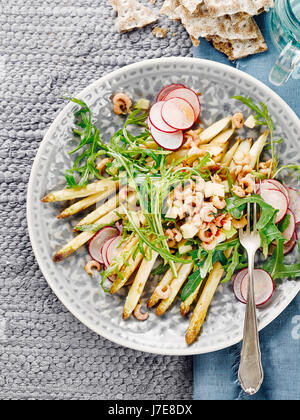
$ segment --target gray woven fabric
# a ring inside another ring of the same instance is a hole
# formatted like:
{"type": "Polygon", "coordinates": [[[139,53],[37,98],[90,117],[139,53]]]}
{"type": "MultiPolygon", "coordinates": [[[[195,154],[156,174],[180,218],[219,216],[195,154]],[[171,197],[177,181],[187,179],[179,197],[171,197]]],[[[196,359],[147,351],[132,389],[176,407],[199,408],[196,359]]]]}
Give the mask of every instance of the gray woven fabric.
{"type": "MultiPolygon", "coordinates": [[[[147,58],[178,55],[192,55],[191,43],[186,33],[175,22],[168,22],[170,32],[167,39],[157,40],[151,33],[152,27],[124,35],[117,34],[114,28],[115,15],[107,0],[78,0],[74,3],[67,0],[0,0],[0,177],[0,256],[1,260],[0,279],[0,399],[86,399],[183,399],[192,397],[192,358],[153,356],[120,347],[94,334],[72,316],[63,306],[49,288],[38,267],[31,248],[26,225],[26,190],[32,164],[43,135],[63,105],[62,95],[75,94],[101,76],[121,66],[147,58]]],[[[143,1],[151,7],[151,2],[143,1]]],[[[156,11],[161,3],[157,2],[156,11]]]]}

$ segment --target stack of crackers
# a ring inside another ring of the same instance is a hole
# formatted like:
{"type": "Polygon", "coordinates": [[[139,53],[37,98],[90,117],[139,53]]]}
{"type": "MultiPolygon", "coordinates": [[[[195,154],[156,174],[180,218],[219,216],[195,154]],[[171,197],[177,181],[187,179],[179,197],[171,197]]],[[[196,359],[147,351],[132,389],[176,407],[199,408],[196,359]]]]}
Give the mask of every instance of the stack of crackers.
{"type": "MultiPolygon", "coordinates": [[[[165,0],[160,13],[165,16],[171,19],[181,21],[191,38],[195,46],[199,45],[199,38],[205,38],[211,42],[215,48],[228,56],[231,61],[250,55],[263,52],[267,50],[268,48],[263,36],[253,17],[273,7],[273,0],[165,0]]],[[[148,7],[142,4],[137,0],[110,0],[118,15],[116,26],[119,31],[123,32],[142,27],[157,22],[159,17],[148,7]]]]}

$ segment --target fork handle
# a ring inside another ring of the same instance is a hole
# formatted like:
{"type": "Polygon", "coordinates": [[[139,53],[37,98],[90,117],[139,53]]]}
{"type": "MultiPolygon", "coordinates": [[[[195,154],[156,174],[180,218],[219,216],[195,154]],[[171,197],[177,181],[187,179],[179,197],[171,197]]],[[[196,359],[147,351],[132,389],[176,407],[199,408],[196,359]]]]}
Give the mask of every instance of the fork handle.
{"type": "Polygon", "coordinates": [[[246,393],[252,395],[256,393],[260,388],[264,377],[261,359],[261,354],[259,340],[254,290],[254,255],[248,254],[249,266],[249,270],[248,293],[244,326],[243,346],[242,347],[241,358],[238,376],[241,386],[246,393]]]}

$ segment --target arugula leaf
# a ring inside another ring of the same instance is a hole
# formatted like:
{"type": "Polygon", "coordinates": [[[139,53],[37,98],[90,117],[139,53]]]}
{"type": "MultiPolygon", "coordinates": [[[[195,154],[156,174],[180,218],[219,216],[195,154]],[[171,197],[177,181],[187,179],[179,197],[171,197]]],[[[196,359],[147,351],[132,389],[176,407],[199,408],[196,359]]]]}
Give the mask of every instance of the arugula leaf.
{"type": "Polygon", "coordinates": [[[264,201],[259,195],[252,195],[251,197],[241,198],[235,197],[227,198],[226,200],[227,204],[226,209],[234,218],[239,219],[241,218],[246,207],[246,203],[254,203],[258,204],[261,209],[261,213],[260,218],[257,224],[257,229],[260,230],[264,229],[268,224],[273,219],[275,214],[279,211],[275,209],[264,201]]]}
{"type": "Polygon", "coordinates": [[[289,226],[291,221],[291,217],[288,213],[283,219],[282,221],[278,223],[278,229],[282,234],[289,226]]]}
{"type": "Polygon", "coordinates": [[[230,264],[229,265],[226,269],[226,275],[224,279],[223,279],[221,283],[223,284],[226,283],[231,280],[237,268],[240,263],[240,257],[243,256],[239,254],[239,248],[240,244],[238,243],[237,243],[234,249],[230,264]]]}
{"type": "Polygon", "coordinates": [[[217,248],[213,251],[207,252],[200,248],[197,252],[194,251],[191,253],[196,264],[196,269],[193,274],[190,275],[187,282],[182,291],[181,296],[181,300],[184,301],[194,292],[201,283],[206,276],[210,273],[213,267],[216,262],[220,262],[224,266],[228,265],[228,260],[224,254],[223,250],[217,249],[217,248]]]}
{"type": "Polygon", "coordinates": [[[203,281],[203,277],[202,277],[199,269],[194,272],[194,273],[190,275],[187,282],[182,291],[181,296],[181,301],[184,302],[197,288],[201,283],[203,281]]]}
{"type": "Polygon", "coordinates": [[[277,241],[277,245],[274,250],[272,257],[267,261],[263,267],[264,270],[268,272],[275,282],[276,279],[283,279],[295,277],[300,277],[300,263],[288,265],[284,263],[284,240],[282,239],[277,241]]]}
{"type": "Polygon", "coordinates": [[[168,264],[161,263],[160,265],[153,270],[151,274],[154,276],[155,275],[161,275],[165,274],[168,270],[169,268],[168,264]]]}

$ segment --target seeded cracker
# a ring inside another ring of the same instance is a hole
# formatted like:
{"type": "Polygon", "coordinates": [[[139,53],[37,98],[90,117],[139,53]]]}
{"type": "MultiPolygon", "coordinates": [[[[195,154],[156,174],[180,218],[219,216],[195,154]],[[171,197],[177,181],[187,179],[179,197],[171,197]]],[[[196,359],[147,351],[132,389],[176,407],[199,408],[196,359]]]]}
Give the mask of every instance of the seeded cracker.
{"type": "Polygon", "coordinates": [[[216,36],[211,37],[207,37],[207,41],[212,41],[214,47],[221,52],[227,55],[231,61],[246,57],[249,55],[265,52],[268,48],[266,43],[260,30],[256,24],[257,28],[257,38],[250,40],[234,40],[226,39],[216,36]]]}
{"type": "Polygon", "coordinates": [[[192,14],[182,5],[178,5],[177,1],[171,0],[167,2],[166,1],[161,12],[162,14],[166,14],[170,19],[180,19],[192,39],[197,39],[201,37],[212,36],[216,35],[226,39],[253,39],[257,38],[257,32],[254,20],[246,14],[240,13],[230,16],[228,15],[217,18],[211,18],[208,14],[206,6],[204,4],[199,6],[196,13],[192,14]]]}
{"type": "Polygon", "coordinates": [[[110,0],[113,8],[117,11],[118,15],[116,22],[116,27],[118,31],[123,32],[127,32],[137,28],[141,28],[150,24],[157,22],[158,17],[152,10],[138,2],[137,0],[110,0]]]}
{"type": "Polygon", "coordinates": [[[253,16],[258,14],[264,11],[268,11],[272,7],[274,6],[274,0],[204,0],[205,3],[208,9],[208,11],[211,17],[217,17],[222,16],[226,14],[233,14],[243,12],[253,16]]]}
{"type": "Polygon", "coordinates": [[[181,0],[180,2],[182,6],[183,6],[192,14],[196,12],[199,5],[203,4],[204,0],[181,0]]]}
{"type": "Polygon", "coordinates": [[[179,0],[165,0],[161,9],[160,14],[166,16],[170,19],[175,20],[180,20],[180,18],[177,12],[177,9],[180,4],[179,0]]]}

